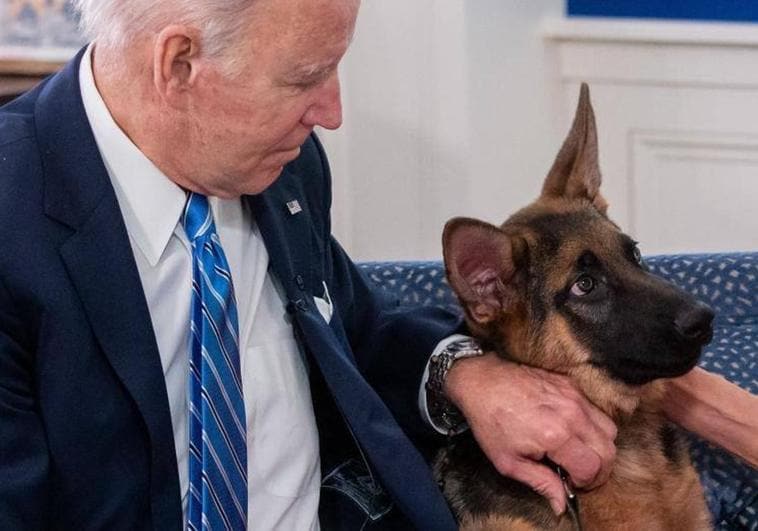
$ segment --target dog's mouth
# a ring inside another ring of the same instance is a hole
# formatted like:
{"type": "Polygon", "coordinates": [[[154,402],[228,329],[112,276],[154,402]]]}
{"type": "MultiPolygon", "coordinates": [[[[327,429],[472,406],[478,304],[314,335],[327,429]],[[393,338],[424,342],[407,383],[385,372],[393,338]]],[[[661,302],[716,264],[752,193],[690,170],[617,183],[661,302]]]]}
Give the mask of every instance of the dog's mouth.
{"type": "Polygon", "coordinates": [[[612,364],[600,364],[612,377],[629,385],[639,386],[661,378],[671,378],[684,375],[696,366],[701,354],[702,347],[698,345],[678,352],[676,356],[668,355],[657,357],[653,356],[645,360],[629,358],[616,359],[612,364]]]}
{"type": "MultiPolygon", "coordinates": [[[[713,337],[713,328],[709,327],[699,338],[700,343],[703,347],[707,345],[712,341],[713,337]]],[[[698,356],[700,355],[699,353],[698,356]]]]}

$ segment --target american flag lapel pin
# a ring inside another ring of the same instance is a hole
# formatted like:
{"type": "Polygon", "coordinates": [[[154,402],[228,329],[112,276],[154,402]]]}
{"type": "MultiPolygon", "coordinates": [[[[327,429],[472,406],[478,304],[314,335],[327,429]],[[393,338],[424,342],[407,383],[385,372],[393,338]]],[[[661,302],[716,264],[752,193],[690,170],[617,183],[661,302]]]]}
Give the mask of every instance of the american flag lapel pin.
{"type": "Polygon", "coordinates": [[[290,214],[293,215],[300,213],[302,209],[298,201],[297,200],[293,200],[286,203],[286,205],[290,214]]]}

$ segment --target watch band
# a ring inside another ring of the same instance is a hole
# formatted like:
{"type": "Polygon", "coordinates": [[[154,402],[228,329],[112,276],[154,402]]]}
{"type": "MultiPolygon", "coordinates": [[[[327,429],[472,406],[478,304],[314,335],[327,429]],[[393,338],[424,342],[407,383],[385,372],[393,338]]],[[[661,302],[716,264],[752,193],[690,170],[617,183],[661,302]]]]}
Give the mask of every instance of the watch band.
{"type": "Polygon", "coordinates": [[[465,424],[465,419],[460,411],[445,395],[443,389],[445,380],[449,371],[456,361],[466,358],[480,356],[485,354],[476,340],[472,338],[464,338],[449,343],[438,353],[432,356],[429,363],[429,376],[426,383],[427,403],[429,414],[435,425],[442,427],[450,435],[457,434],[465,424]]]}

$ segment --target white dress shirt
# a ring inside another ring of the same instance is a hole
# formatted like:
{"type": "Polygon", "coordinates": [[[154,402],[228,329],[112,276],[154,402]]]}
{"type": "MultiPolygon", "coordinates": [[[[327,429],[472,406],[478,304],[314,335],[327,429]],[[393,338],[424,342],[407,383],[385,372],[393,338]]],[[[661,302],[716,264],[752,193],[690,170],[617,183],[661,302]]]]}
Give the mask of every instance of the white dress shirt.
{"type": "MultiPolygon", "coordinates": [[[[217,230],[230,266],[237,301],[240,329],[240,356],[247,429],[248,471],[248,529],[309,530],[319,529],[318,516],[320,473],[318,438],[306,367],[298,349],[283,298],[268,270],[268,254],[251,212],[242,201],[209,198],[217,230]]],[[[172,420],[183,509],[186,518],[188,487],[188,456],[189,448],[188,403],[189,347],[191,289],[191,247],[179,219],[186,201],[185,192],[168,178],[134,145],[113,120],[95,85],[91,64],[92,44],[81,61],[80,74],[81,93],[88,119],[118,199],[146,298],[163,368],[172,420]]]]}

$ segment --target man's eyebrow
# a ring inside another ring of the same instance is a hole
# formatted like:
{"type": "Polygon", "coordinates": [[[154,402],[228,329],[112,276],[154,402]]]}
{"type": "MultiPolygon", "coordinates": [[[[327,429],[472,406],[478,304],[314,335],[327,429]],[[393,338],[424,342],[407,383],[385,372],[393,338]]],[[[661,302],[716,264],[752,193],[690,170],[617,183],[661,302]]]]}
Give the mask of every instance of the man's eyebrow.
{"type": "Polygon", "coordinates": [[[293,75],[296,77],[301,77],[305,78],[318,75],[331,70],[338,65],[339,61],[330,61],[330,62],[310,64],[307,64],[296,67],[293,71],[293,75]]]}

